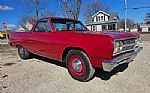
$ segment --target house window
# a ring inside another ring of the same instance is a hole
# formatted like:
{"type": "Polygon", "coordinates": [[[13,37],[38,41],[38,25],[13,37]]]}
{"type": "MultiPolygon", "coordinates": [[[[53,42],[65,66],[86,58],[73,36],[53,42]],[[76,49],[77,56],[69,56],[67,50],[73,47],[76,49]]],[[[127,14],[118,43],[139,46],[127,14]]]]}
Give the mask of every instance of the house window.
{"type": "Polygon", "coordinates": [[[116,24],[109,24],[108,26],[108,30],[116,30],[116,24]]]}
{"type": "Polygon", "coordinates": [[[116,30],[116,24],[113,24],[113,30],[116,30]]]}
{"type": "Polygon", "coordinates": [[[99,23],[101,21],[100,17],[99,15],[98,19],[99,23]]]}
{"type": "Polygon", "coordinates": [[[104,19],[104,17],[102,15],[101,18],[102,22],[104,19]]]}
{"type": "Polygon", "coordinates": [[[96,31],[96,25],[93,25],[92,27],[92,31],[96,31]]]}
{"type": "Polygon", "coordinates": [[[150,31],[150,28],[148,28],[148,31],[150,31]]]}
{"type": "Polygon", "coordinates": [[[108,16],[108,20],[110,20],[110,16],[108,16]]]}
{"type": "Polygon", "coordinates": [[[106,31],[107,30],[106,25],[102,25],[102,31],[106,31]]]}
{"type": "Polygon", "coordinates": [[[33,31],[36,32],[51,32],[51,29],[48,21],[40,21],[36,26],[35,30],[33,31]]]}
{"type": "Polygon", "coordinates": [[[113,25],[111,24],[108,25],[108,30],[113,30],[113,25]]]}
{"type": "Polygon", "coordinates": [[[96,22],[98,22],[98,16],[96,16],[96,22]]]}

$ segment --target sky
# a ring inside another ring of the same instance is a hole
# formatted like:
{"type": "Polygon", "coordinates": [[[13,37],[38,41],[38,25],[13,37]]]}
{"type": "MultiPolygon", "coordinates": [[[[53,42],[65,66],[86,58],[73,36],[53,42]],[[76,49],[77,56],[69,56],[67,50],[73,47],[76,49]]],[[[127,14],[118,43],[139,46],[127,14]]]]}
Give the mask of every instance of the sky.
{"type": "MultiPolygon", "coordinates": [[[[21,17],[24,16],[26,16],[25,9],[26,8],[24,4],[24,3],[21,2],[21,0],[0,0],[0,30],[3,29],[3,22],[6,22],[8,29],[11,27],[15,27],[15,28],[19,25],[21,17]]],[[[100,0],[103,4],[104,6],[108,5],[110,8],[110,12],[118,12],[120,20],[122,18],[124,18],[124,0],[100,0]]],[[[135,22],[138,23],[136,22],[140,23],[144,21],[144,18],[147,13],[150,12],[150,8],[144,8],[142,9],[135,10],[131,9],[127,9],[127,18],[131,19],[135,22]]],[[[128,8],[140,7],[149,6],[150,6],[150,0],[127,0],[127,4],[128,8]]],[[[51,11],[56,13],[56,15],[63,17],[61,13],[57,3],[56,4],[55,0],[46,0],[48,4],[46,6],[48,9],[49,7],[51,11]]],[[[81,10],[79,20],[84,21],[85,19],[82,15],[82,8],[81,10]]],[[[87,0],[83,0],[83,4],[86,4],[84,3],[88,1],[87,0]]]]}

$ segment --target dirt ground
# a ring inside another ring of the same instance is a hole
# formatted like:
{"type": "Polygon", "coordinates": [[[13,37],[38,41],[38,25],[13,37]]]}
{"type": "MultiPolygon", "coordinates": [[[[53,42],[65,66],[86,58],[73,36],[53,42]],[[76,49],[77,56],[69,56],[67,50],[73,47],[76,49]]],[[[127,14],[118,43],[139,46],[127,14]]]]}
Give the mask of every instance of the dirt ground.
{"type": "Polygon", "coordinates": [[[41,57],[37,56],[35,56],[31,59],[27,60],[24,60],[20,59],[17,53],[17,49],[7,46],[2,46],[0,49],[0,93],[150,93],[150,41],[145,41],[143,42],[142,42],[141,46],[143,46],[143,50],[141,51],[133,62],[129,64],[124,64],[120,66],[115,69],[110,73],[103,72],[101,69],[96,69],[96,73],[94,78],[91,81],[87,82],[80,82],[73,79],[69,74],[66,68],[65,69],[65,64],[56,61],[41,57]]]}

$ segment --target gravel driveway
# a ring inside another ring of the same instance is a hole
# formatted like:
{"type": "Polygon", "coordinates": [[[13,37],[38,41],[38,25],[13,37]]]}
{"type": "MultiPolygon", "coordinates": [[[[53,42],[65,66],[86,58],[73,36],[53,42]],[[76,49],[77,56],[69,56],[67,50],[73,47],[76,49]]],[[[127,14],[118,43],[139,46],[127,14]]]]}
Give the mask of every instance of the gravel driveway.
{"type": "Polygon", "coordinates": [[[79,82],[71,78],[65,67],[65,64],[52,60],[45,58],[43,58],[38,56],[34,56],[34,58],[27,60],[21,60],[18,55],[16,50],[18,49],[7,46],[2,46],[0,49],[0,88],[1,92],[0,93],[150,93],[150,42],[148,41],[147,41],[142,43],[143,49],[132,63],[128,64],[124,64],[118,67],[110,73],[103,72],[101,69],[96,69],[96,73],[94,78],[91,81],[87,82],[79,82]]]}

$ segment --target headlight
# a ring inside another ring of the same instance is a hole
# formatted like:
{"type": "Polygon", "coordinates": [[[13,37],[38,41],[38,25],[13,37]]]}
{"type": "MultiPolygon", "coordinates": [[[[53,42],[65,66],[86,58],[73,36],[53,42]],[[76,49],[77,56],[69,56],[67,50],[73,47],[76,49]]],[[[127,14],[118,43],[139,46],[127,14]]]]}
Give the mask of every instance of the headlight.
{"type": "Polygon", "coordinates": [[[118,52],[119,48],[119,42],[115,41],[114,44],[114,54],[118,52]]]}
{"type": "Polygon", "coordinates": [[[140,45],[141,41],[141,37],[138,37],[135,41],[136,45],[134,46],[137,47],[140,45]]]}
{"type": "Polygon", "coordinates": [[[115,41],[114,44],[114,52],[112,53],[116,54],[120,52],[123,48],[123,44],[122,41],[115,41]]]}
{"type": "Polygon", "coordinates": [[[136,43],[139,44],[141,43],[141,37],[139,37],[136,39],[136,43]]]}

